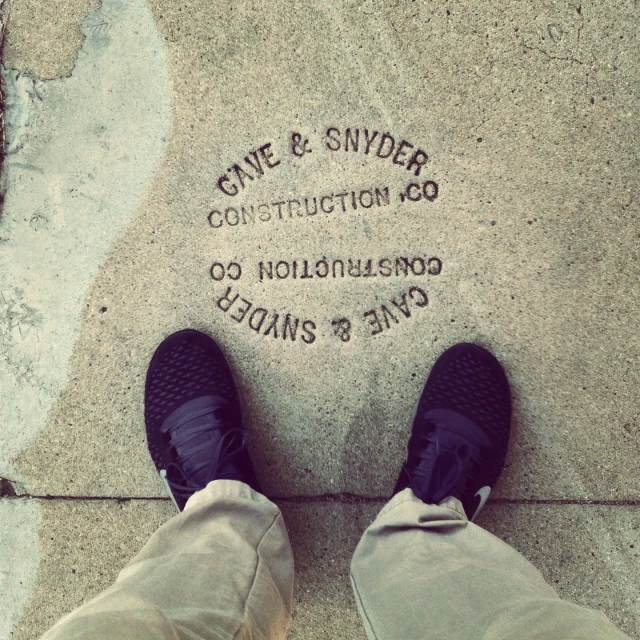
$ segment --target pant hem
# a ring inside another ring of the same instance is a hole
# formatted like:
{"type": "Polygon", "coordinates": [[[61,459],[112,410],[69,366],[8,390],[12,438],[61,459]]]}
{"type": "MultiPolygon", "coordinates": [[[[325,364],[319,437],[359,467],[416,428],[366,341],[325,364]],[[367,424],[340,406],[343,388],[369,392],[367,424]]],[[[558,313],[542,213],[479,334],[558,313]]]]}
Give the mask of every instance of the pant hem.
{"type": "Polygon", "coordinates": [[[218,479],[212,481],[204,488],[194,493],[188,500],[184,508],[184,512],[190,509],[204,506],[209,504],[220,498],[227,497],[247,499],[262,503],[272,503],[267,497],[253,489],[245,483],[235,480],[218,479]]]}

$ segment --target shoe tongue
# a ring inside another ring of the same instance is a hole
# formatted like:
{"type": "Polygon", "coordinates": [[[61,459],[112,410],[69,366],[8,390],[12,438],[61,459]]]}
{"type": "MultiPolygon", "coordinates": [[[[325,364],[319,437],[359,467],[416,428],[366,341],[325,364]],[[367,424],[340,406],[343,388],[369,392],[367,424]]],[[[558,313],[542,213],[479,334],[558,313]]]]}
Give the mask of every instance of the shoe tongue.
{"type": "Polygon", "coordinates": [[[224,408],[227,404],[226,400],[218,396],[210,395],[194,399],[182,405],[166,418],[161,427],[161,431],[169,434],[171,445],[175,450],[179,458],[209,441],[211,446],[205,446],[199,451],[193,453],[180,465],[189,480],[198,484],[206,483],[209,470],[209,463],[221,437],[220,428],[222,424],[219,418],[214,413],[219,409],[224,408]],[[198,427],[211,427],[201,433],[190,436],[187,432],[198,427]]]}
{"type": "Polygon", "coordinates": [[[490,446],[491,441],[481,428],[463,415],[448,409],[435,409],[424,413],[424,419],[432,424],[434,428],[426,437],[430,453],[419,462],[420,476],[422,476],[422,487],[418,486],[422,499],[430,503],[438,503],[445,498],[455,493],[454,489],[465,469],[473,450],[490,446]]]}
{"type": "Polygon", "coordinates": [[[214,395],[208,395],[195,398],[181,405],[172,412],[163,422],[161,426],[161,432],[170,433],[176,428],[181,426],[184,422],[193,418],[198,415],[205,415],[213,412],[227,405],[227,401],[222,397],[214,395]]]}
{"type": "Polygon", "coordinates": [[[438,503],[451,494],[453,488],[457,482],[464,468],[464,461],[455,453],[445,451],[438,456],[435,462],[429,488],[427,493],[431,495],[433,503],[438,503]]]}
{"type": "Polygon", "coordinates": [[[428,421],[433,423],[439,429],[452,435],[456,441],[462,442],[466,441],[480,447],[489,447],[491,444],[491,440],[481,428],[474,422],[465,416],[459,413],[449,409],[432,409],[425,413],[424,418],[428,421]]]}

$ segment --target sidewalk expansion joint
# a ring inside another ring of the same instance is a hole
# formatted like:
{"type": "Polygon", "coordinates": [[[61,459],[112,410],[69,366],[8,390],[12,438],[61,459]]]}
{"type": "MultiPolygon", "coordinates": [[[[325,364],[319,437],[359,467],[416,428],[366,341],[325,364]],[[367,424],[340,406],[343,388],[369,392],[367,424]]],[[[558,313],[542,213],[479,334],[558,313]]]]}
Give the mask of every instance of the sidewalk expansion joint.
{"type": "MultiPolygon", "coordinates": [[[[274,502],[284,504],[328,504],[332,503],[345,504],[383,504],[389,501],[390,496],[370,496],[347,493],[331,493],[331,494],[287,496],[267,496],[274,502]]],[[[636,507],[640,506],[640,499],[611,500],[597,499],[573,499],[497,498],[488,500],[487,505],[543,505],[560,506],[564,505],[585,506],[605,506],[636,507]]],[[[130,502],[170,502],[169,497],[149,496],[85,496],[63,495],[40,495],[23,493],[12,495],[0,495],[0,501],[7,500],[77,501],[104,502],[111,501],[120,504],[130,502]]]]}

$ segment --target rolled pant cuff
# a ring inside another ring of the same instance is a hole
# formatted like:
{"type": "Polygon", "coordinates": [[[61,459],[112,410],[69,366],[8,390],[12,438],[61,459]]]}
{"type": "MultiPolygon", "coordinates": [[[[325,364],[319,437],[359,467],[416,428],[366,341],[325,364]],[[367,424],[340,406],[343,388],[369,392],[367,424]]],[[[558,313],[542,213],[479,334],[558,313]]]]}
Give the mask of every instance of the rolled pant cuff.
{"type": "Polygon", "coordinates": [[[430,507],[441,507],[453,510],[460,515],[466,520],[468,519],[461,502],[456,498],[452,496],[446,498],[436,505],[434,504],[427,504],[415,495],[411,488],[406,488],[395,495],[378,514],[377,519],[381,518],[402,505],[409,503],[421,507],[429,506],[430,507]]]}
{"type": "Polygon", "coordinates": [[[233,480],[218,479],[212,481],[204,488],[194,493],[188,500],[183,511],[208,505],[219,499],[227,497],[247,499],[262,503],[273,504],[266,496],[254,490],[247,484],[239,481],[233,480]]]}

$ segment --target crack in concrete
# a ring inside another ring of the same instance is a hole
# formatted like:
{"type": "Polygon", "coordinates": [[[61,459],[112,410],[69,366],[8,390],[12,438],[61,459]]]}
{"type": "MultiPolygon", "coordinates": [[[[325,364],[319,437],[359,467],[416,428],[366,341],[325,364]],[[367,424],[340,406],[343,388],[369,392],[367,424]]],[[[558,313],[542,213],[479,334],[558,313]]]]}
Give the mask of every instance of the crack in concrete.
{"type": "Polygon", "coordinates": [[[525,50],[530,51],[537,51],[545,55],[552,60],[564,61],[573,62],[577,63],[581,65],[585,64],[583,61],[571,56],[564,57],[562,56],[555,56],[550,54],[539,46],[528,45],[522,41],[521,45],[525,50]]]}

